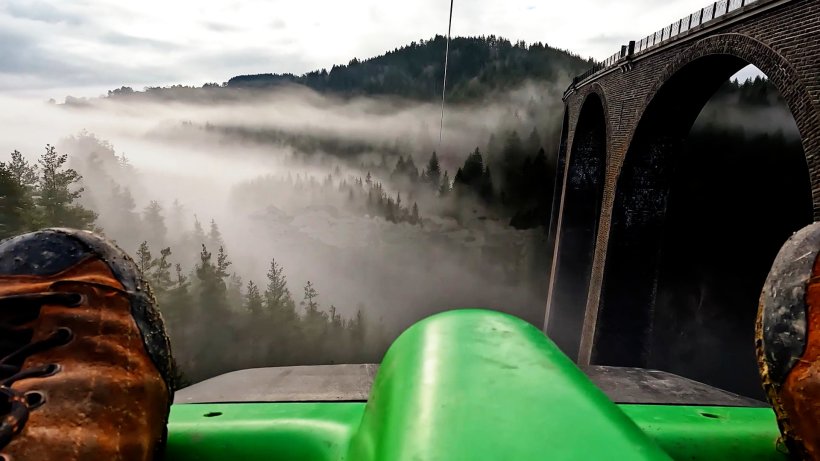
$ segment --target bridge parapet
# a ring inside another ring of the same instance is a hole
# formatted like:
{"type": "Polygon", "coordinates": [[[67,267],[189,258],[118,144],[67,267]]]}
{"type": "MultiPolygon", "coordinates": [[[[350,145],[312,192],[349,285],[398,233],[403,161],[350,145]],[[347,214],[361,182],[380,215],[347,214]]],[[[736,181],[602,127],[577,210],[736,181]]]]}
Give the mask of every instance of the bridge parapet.
{"type": "Polygon", "coordinates": [[[622,45],[621,50],[615,53],[604,60],[596,63],[587,71],[573,79],[573,87],[595,75],[618,65],[623,59],[647,52],[682,34],[695,30],[701,30],[712,25],[714,20],[742,8],[753,8],[759,4],[767,3],[759,0],[719,0],[672,23],[654,33],[647,36],[638,41],[632,41],[627,45],[622,45]]]}

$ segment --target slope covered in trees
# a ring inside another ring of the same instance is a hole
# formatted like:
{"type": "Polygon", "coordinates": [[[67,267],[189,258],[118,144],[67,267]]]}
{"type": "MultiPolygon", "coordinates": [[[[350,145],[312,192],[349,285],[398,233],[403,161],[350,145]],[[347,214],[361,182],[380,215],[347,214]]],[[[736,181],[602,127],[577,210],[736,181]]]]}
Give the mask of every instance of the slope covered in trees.
{"type": "Polygon", "coordinates": [[[90,161],[98,175],[107,177],[110,190],[85,191],[83,176],[68,166],[69,157],[48,144],[36,162],[29,161],[18,151],[13,151],[5,161],[0,161],[0,239],[46,227],[69,227],[97,231],[111,238],[131,255],[153,288],[170,335],[177,365],[178,386],[239,368],[282,365],[369,362],[378,361],[386,345],[381,325],[368,319],[363,305],[356,306],[355,315],[345,319],[310,280],[293,292],[281,264],[272,256],[268,272],[257,278],[267,282],[259,287],[252,279],[245,282],[232,269],[232,262],[216,222],[212,220],[207,233],[196,217],[192,231],[179,232],[182,206],[177,202],[167,211],[154,199],[141,211],[136,210],[128,187],[122,188],[114,178],[133,167],[115,155],[111,146],[87,133],[81,133],[73,142],[97,148],[83,166],[87,169],[90,161]],[[99,207],[101,200],[90,202],[91,197],[112,193],[112,206],[99,207]],[[123,220],[133,227],[127,231],[112,224],[123,220]],[[171,222],[174,235],[169,235],[166,222],[171,222]],[[133,239],[136,234],[145,239],[138,243],[133,239]],[[112,167],[103,172],[102,163],[112,167]],[[113,225],[101,228],[102,221],[113,225]],[[103,211],[102,217],[92,207],[103,211]]]}
{"type": "MultiPolygon", "coordinates": [[[[147,87],[143,92],[124,87],[109,91],[108,96],[114,98],[150,96],[192,101],[208,101],[236,96],[231,90],[261,90],[296,84],[305,86],[319,92],[349,96],[360,95],[374,96],[387,95],[416,100],[430,101],[441,97],[446,38],[437,36],[429,40],[421,40],[372,58],[364,59],[353,58],[347,63],[309,72],[303,75],[268,73],[236,76],[221,84],[211,83],[198,87],[175,85],[168,87],[147,87]]],[[[523,41],[515,42],[493,35],[478,37],[457,37],[451,40],[448,70],[448,97],[454,102],[480,99],[491,93],[516,88],[529,79],[553,82],[560,86],[567,84],[573,76],[583,72],[592,63],[570,52],[553,48],[541,43],[527,44],[523,41]]],[[[76,98],[68,102],[80,103],[76,98]]]]}
{"type": "MultiPolygon", "coordinates": [[[[421,40],[370,59],[360,60],[354,58],[346,65],[335,65],[329,70],[314,71],[298,77],[290,74],[269,74],[236,76],[227,81],[227,86],[233,88],[259,88],[279,85],[283,83],[300,83],[318,91],[327,91],[346,94],[381,95],[397,95],[414,99],[435,99],[440,97],[446,39],[440,35],[430,40],[421,40]]],[[[522,41],[514,43],[500,37],[488,36],[484,37],[456,37],[451,41],[448,74],[452,98],[457,100],[475,98],[494,90],[514,88],[527,79],[558,81],[581,72],[590,64],[576,55],[538,43],[528,45],[522,41]]]]}

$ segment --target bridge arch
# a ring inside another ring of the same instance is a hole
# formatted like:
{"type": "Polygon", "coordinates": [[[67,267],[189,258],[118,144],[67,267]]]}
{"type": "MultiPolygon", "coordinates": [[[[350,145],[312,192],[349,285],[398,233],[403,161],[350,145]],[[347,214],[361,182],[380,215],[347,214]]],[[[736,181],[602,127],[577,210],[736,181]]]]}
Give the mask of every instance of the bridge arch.
{"type": "Polygon", "coordinates": [[[606,173],[608,128],[605,98],[601,89],[592,87],[581,106],[571,139],[563,177],[563,192],[558,221],[557,245],[551,277],[552,288],[547,310],[547,333],[566,354],[573,358],[577,357],[584,317],[597,233],[606,173]]]}
{"type": "MultiPolygon", "coordinates": [[[[664,341],[674,342],[677,338],[662,338],[661,333],[669,333],[687,322],[682,316],[703,314],[676,310],[666,311],[669,305],[659,305],[659,295],[669,288],[663,270],[664,247],[675,243],[668,240],[669,229],[665,228],[672,182],[684,142],[703,107],[723,83],[748,64],[753,64],[767,75],[788,105],[800,134],[805,157],[794,171],[799,171],[795,181],[804,181],[804,196],[795,198],[806,206],[792,222],[784,223],[778,235],[760,243],[760,248],[734,248],[734,235],[714,235],[726,240],[726,258],[739,251],[759,252],[759,266],[765,268],[754,292],[740,294],[752,300],[750,305],[725,307],[726,312],[709,313],[711,320],[731,317],[733,321],[720,324],[736,331],[728,331],[715,343],[692,345],[687,361],[701,361],[698,366],[708,366],[707,362],[722,360],[726,351],[739,359],[737,373],[756,380],[752,335],[757,296],[768,269],[780,245],[790,234],[817,217],[820,203],[820,145],[818,141],[818,110],[799,72],[782,56],[761,42],[742,34],[720,34],[703,39],[676,55],[654,82],[643,104],[639,120],[631,134],[625,156],[620,165],[614,200],[592,355],[592,362],[612,365],[653,367],[686,374],[676,368],[681,360],[658,351],[664,341]],[[725,351],[716,354],[716,344],[725,351]]],[[[738,223],[737,232],[754,232],[753,220],[738,223]]],[[[700,341],[698,332],[692,332],[692,341],[700,341]]],[[[710,377],[694,376],[708,382],[710,377]]]]}
{"type": "MultiPolygon", "coordinates": [[[[782,55],[755,38],[740,33],[728,33],[706,37],[684,51],[676,54],[654,81],[639,111],[644,121],[654,101],[656,106],[664,88],[668,90],[685,69],[703,79],[691,87],[691,92],[680,91],[687,96],[693,96],[697,99],[677,98],[697,111],[691,120],[690,127],[704,105],[721,85],[746,65],[751,64],[761,70],[778,90],[789,108],[797,125],[810,171],[817,171],[811,178],[814,219],[820,221],[820,129],[820,108],[813,100],[806,83],[812,81],[812,75],[803,75],[782,55]],[[708,64],[716,62],[721,63],[720,67],[709,69],[708,64]]],[[[627,143],[631,144],[640,127],[640,121],[632,131],[627,143]]],[[[686,118],[693,114],[684,111],[680,115],[686,118]]]]}

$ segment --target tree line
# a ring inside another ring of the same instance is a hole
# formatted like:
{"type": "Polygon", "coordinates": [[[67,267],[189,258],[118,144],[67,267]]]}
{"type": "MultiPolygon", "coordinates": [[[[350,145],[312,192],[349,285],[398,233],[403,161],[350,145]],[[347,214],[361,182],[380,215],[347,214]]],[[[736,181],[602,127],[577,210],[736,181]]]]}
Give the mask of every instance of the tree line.
{"type": "MultiPolygon", "coordinates": [[[[199,252],[189,271],[177,260],[171,246],[152,248],[146,239],[134,251],[127,248],[152,287],[167,326],[177,364],[177,379],[180,386],[235,369],[284,365],[370,362],[378,361],[387,344],[378,324],[367,318],[363,304],[359,305],[353,318],[343,318],[334,303],[322,303],[318,288],[309,280],[293,295],[281,265],[272,257],[263,287],[251,280],[246,283],[230,268],[232,264],[216,222],[211,221],[208,233],[196,218],[193,230],[179,240],[181,246],[198,245],[199,252]]],[[[48,145],[35,163],[29,162],[19,151],[14,151],[7,161],[0,162],[0,239],[46,227],[67,227],[90,230],[105,234],[107,230],[98,224],[98,214],[81,203],[84,191],[81,174],[67,166],[68,155],[57,152],[54,146],[48,145]]],[[[167,242],[164,210],[158,201],[151,201],[140,218],[143,227],[154,231],[147,234],[156,242],[167,242]]]]}

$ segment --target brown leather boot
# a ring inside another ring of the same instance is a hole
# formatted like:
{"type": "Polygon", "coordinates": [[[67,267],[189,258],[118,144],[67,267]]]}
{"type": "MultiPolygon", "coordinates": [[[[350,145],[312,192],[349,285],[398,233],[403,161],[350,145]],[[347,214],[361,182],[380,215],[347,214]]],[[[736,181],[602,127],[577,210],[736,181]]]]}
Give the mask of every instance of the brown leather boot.
{"type": "Polygon", "coordinates": [[[0,412],[0,461],[151,460],[164,445],[166,425],[172,396],[172,369],[169,343],[152,295],[133,261],[116,246],[89,232],[60,229],[49,229],[16,237],[0,242],[0,412]]]}
{"type": "Polygon", "coordinates": [[[785,445],[794,459],[820,460],[820,257],[820,223],[815,223],[794,234],[781,249],[766,280],[761,298],[756,327],[756,347],[764,388],[775,412],[785,445]]]}

